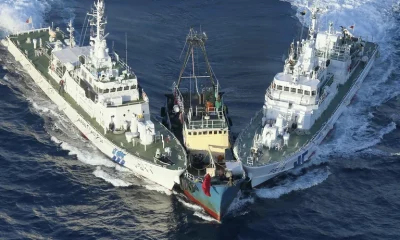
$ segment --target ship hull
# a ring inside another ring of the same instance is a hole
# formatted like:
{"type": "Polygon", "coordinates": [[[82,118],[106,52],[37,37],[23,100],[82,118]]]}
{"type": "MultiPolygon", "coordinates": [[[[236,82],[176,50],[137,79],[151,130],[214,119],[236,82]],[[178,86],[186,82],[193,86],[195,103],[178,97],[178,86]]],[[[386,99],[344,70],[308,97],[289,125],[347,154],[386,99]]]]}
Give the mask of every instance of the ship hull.
{"type": "MultiPolygon", "coordinates": [[[[300,166],[305,163],[310,161],[318,152],[318,147],[329,134],[333,128],[336,122],[341,115],[347,108],[356,94],[375,61],[377,55],[378,49],[375,49],[375,51],[366,65],[364,69],[341,102],[331,117],[321,129],[312,137],[311,141],[293,154],[282,160],[269,164],[258,166],[252,166],[247,164],[247,160],[240,157],[238,143],[240,141],[236,141],[234,148],[234,153],[235,157],[243,162],[243,166],[248,176],[251,180],[251,186],[255,187],[267,181],[276,176],[289,170],[300,166]]],[[[249,124],[260,124],[255,121],[249,124]]]]}
{"type": "Polygon", "coordinates": [[[14,43],[8,39],[1,42],[21,65],[24,69],[42,90],[58,107],[64,113],[86,138],[92,142],[96,147],[108,157],[115,162],[156,183],[166,188],[171,190],[176,183],[179,183],[179,177],[186,169],[171,169],[150,163],[125,151],[124,149],[114,144],[101,134],[93,127],[63,98],[59,94],[57,90],[53,88],[46,78],[37,70],[33,64],[18,48],[14,43]]]}
{"type": "Polygon", "coordinates": [[[298,167],[303,164],[312,160],[315,156],[317,150],[315,145],[310,145],[309,148],[305,148],[302,154],[297,155],[281,162],[277,162],[272,164],[266,165],[259,167],[251,167],[247,165],[243,166],[248,176],[251,180],[251,185],[253,188],[291,169],[298,167]],[[303,160],[300,160],[302,157],[303,156],[303,160]]]}
{"type": "Polygon", "coordinates": [[[182,175],[181,182],[181,188],[186,196],[190,199],[189,200],[200,206],[210,215],[214,218],[219,221],[227,214],[229,207],[237,195],[240,190],[240,187],[243,181],[244,180],[236,180],[233,186],[228,186],[225,184],[215,185],[211,185],[210,190],[210,197],[204,194],[202,187],[202,183],[193,181],[183,176],[182,175]]]}

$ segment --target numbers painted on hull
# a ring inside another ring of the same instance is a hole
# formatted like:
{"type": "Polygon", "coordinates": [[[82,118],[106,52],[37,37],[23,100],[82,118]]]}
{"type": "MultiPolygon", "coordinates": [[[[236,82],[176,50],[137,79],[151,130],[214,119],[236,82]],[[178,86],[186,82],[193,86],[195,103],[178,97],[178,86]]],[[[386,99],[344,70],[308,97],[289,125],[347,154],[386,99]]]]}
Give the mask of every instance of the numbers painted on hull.
{"type": "Polygon", "coordinates": [[[303,164],[304,164],[304,162],[308,161],[306,160],[305,160],[307,153],[308,155],[308,150],[306,151],[300,155],[298,157],[297,161],[294,162],[294,168],[299,166],[303,164]]]}
{"type": "Polygon", "coordinates": [[[153,174],[153,172],[149,166],[148,168],[145,164],[138,162],[134,165],[135,167],[135,168],[139,169],[144,172],[149,172],[147,173],[153,174]]]}
{"type": "Polygon", "coordinates": [[[286,162],[283,166],[279,166],[271,170],[270,171],[269,173],[271,174],[280,172],[284,171],[284,170],[286,166],[286,162]]]}
{"type": "Polygon", "coordinates": [[[102,137],[96,132],[92,130],[92,129],[88,123],[84,120],[82,118],[78,118],[78,122],[80,122],[84,127],[90,131],[90,133],[94,135],[96,139],[97,140],[102,143],[103,143],[102,137]]]}

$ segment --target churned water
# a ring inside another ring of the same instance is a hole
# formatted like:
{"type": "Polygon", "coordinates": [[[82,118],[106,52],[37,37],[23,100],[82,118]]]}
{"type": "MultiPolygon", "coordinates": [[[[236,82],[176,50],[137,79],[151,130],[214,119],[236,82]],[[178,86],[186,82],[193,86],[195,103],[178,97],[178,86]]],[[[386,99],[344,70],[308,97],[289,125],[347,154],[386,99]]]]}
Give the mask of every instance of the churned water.
{"type": "MultiPolygon", "coordinates": [[[[71,122],[49,100],[4,50],[0,50],[0,234],[2,239],[276,239],[398,239],[400,235],[400,218],[398,212],[400,208],[400,133],[396,126],[400,123],[399,77],[400,72],[399,19],[400,6],[397,1],[355,0],[320,0],[321,5],[326,9],[321,19],[321,29],[325,29],[330,20],[337,26],[355,26],[354,33],[372,39],[380,44],[380,56],[358,93],[354,102],[339,120],[330,139],[320,146],[320,154],[314,163],[293,171],[258,189],[241,194],[234,202],[222,224],[216,223],[197,206],[189,203],[181,193],[164,189],[116,165],[105,157],[92,145],[82,138],[71,122]]],[[[106,0],[108,42],[119,52],[125,52],[125,32],[128,37],[128,61],[150,98],[152,112],[157,114],[164,101],[163,95],[177,78],[181,65],[180,55],[188,30],[192,26],[208,32],[207,50],[212,66],[225,93],[234,125],[233,132],[238,133],[262,105],[265,91],[275,74],[283,68],[283,58],[291,41],[299,39],[302,25],[307,26],[309,21],[298,14],[309,2],[304,0],[273,1],[215,0],[194,1],[162,0],[106,0]]],[[[26,19],[32,16],[35,27],[52,25],[65,28],[67,22],[72,18],[79,40],[86,11],[90,10],[91,0],[0,0],[0,34],[3,38],[8,32],[27,29],[26,19]]]]}

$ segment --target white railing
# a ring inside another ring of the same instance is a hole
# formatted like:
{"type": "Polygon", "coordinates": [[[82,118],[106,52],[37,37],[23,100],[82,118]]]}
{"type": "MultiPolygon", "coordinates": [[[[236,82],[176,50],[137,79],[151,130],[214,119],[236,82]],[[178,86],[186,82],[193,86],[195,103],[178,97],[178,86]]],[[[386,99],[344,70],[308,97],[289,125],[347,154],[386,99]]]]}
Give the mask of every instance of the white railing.
{"type": "Polygon", "coordinates": [[[10,38],[12,38],[14,35],[16,35],[14,36],[23,34],[28,33],[37,32],[49,30],[49,27],[45,27],[47,28],[42,28],[34,29],[23,31],[19,31],[15,33],[10,34],[9,37],[10,38]]]}

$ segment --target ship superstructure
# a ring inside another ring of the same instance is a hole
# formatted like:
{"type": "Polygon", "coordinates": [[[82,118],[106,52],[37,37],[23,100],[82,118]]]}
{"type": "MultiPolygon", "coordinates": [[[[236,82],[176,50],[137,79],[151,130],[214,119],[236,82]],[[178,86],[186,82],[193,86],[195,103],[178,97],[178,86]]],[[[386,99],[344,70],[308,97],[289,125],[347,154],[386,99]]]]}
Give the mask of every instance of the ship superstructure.
{"type": "Polygon", "coordinates": [[[85,136],[90,140],[105,154],[121,165],[131,169],[137,173],[169,189],[179,182],[179,177],[184,171],[186,167],[186,153],[183,147],[170,131],[159,122],[152,117],[149,108],[149,99],[140,85],[136,76],[126,62],[114,50],[107,47],[105,28],[107,23],[105,16],[105,4],[103,0],[96,1],[88,19],[91,29],[89,46],[81,46],[76,44],[74,36],[74,29],[71,21],[68,27],[69,35],[56,28],[36,29],[8,36],[6,40],[2,42],[22,65],[41,88],[64,112],[85,136]]]}
{"type": "Polygon", "coordinates": [[[378,48],[376,44],[355,36],[346,28],[341,26],[341,31],[335,31],[333,23],[329,23],[328,31],[318,32],[318,16],[321,10],[314,6],[311,10],[311,23],[307,38],[291,44],[288,57],[285,61],[283,72],[276,74],[272,82],[266,91],[264,104],[263,108],[243,131],[235,143],[235,156],[243,162],[254,187],[283,172],[300,165],[309,160],[314,156],[317,150],[316,146],[323,140],[354,95],[373,64],[378,48]]]}
{"type": "Polygon", "coordinates": [[[227,112],[227,108],[223,100],[223,92],[219,91],[220,87],[208,59],[205,48],[207,36],[204,32],[198,32],[191,28],[186,39],[187,52],[177,82],[173,84],[173,94],[166,94],[167,100],[164,114],[164,121],[184,144],[188,152],[188,169],[181,178],[181,188],[189,199],[200,205],[211,215],[219,221],[227,211],[230,204],[237,194],[244,177],[244,173],[240,162],[236,161],[233,157],[230,134],[230,122],[227,112]],[[203,62],[198,62],[199,58],[203,59],[203,62]]]}

